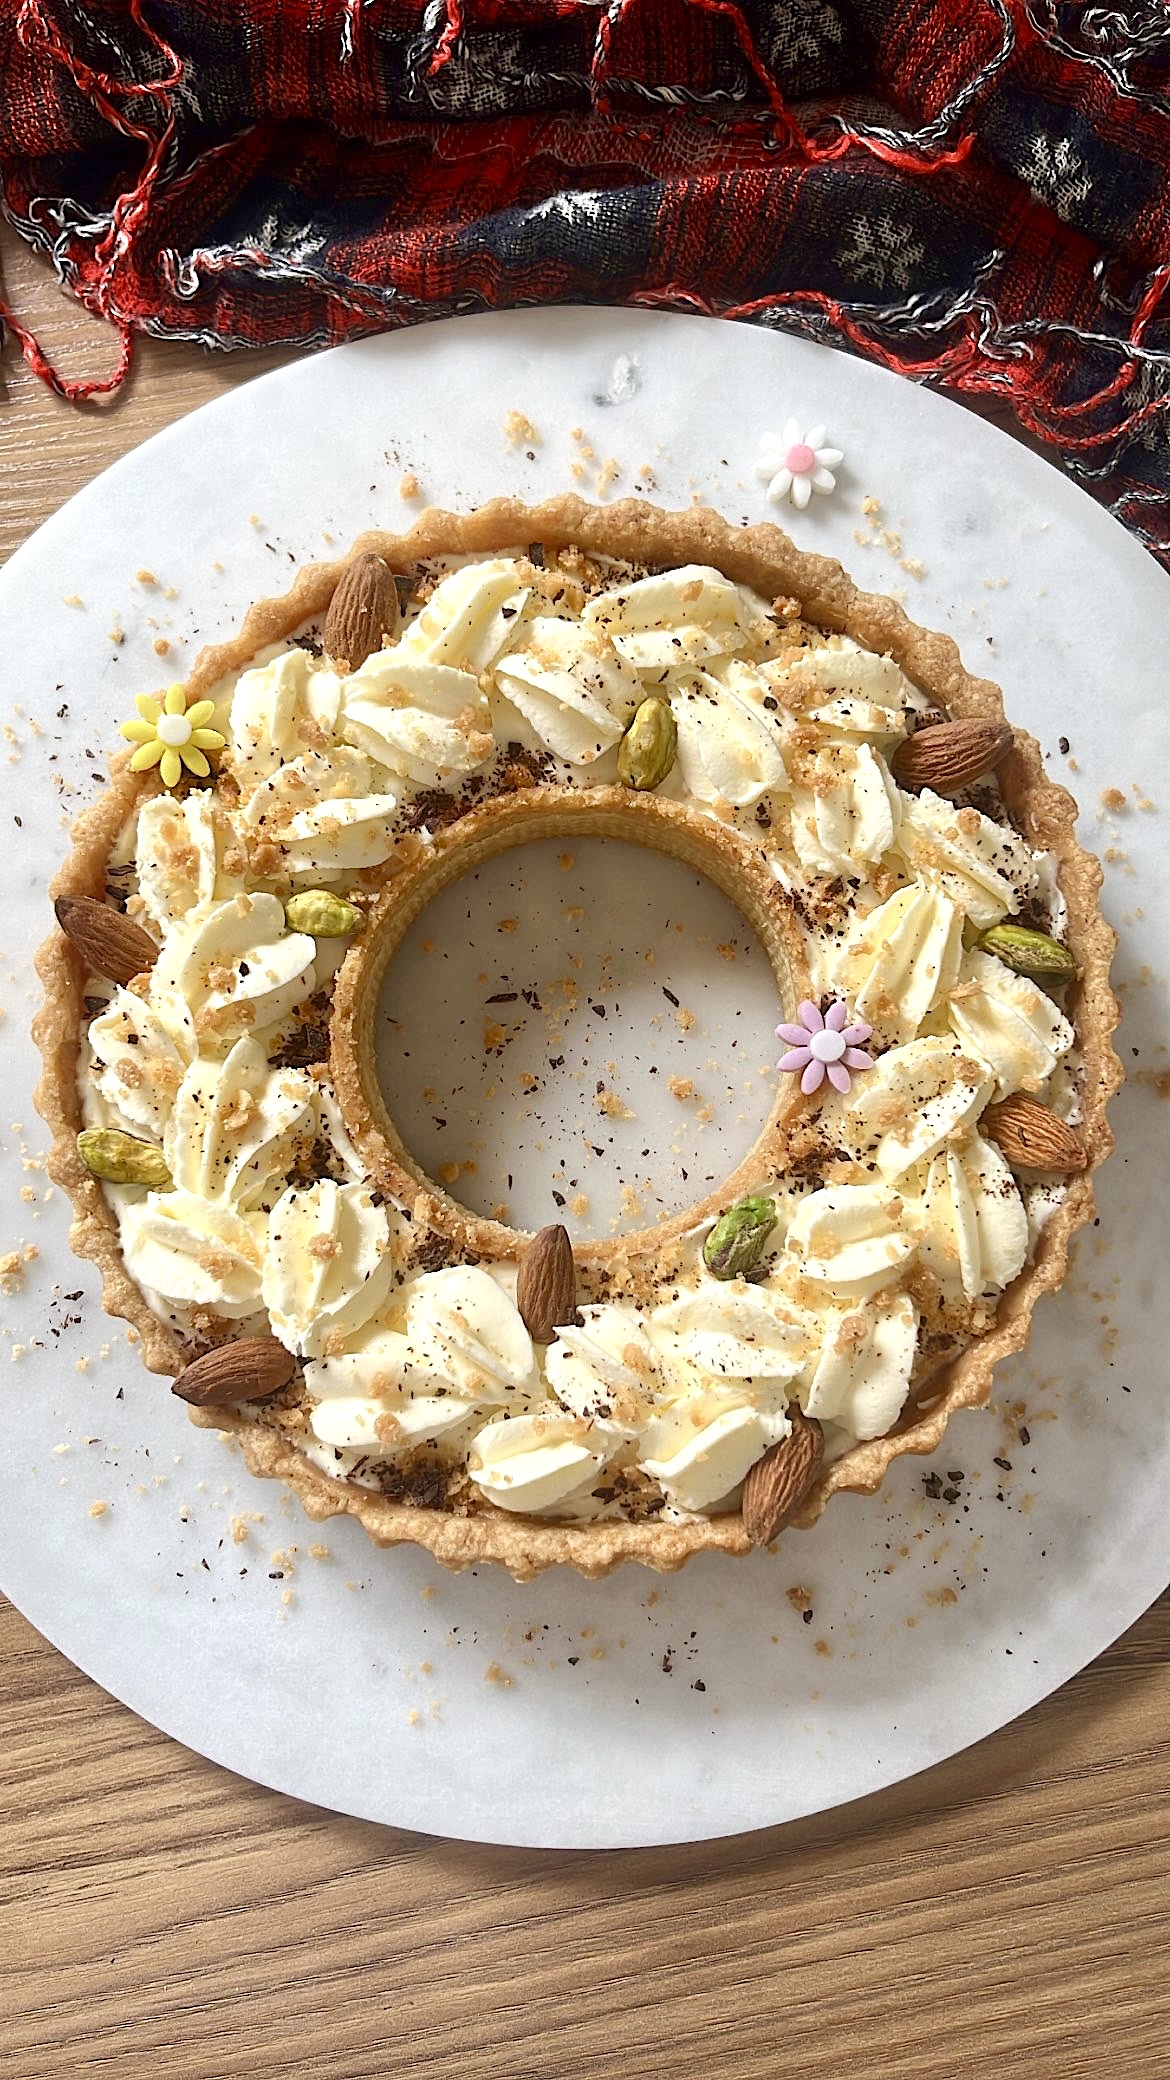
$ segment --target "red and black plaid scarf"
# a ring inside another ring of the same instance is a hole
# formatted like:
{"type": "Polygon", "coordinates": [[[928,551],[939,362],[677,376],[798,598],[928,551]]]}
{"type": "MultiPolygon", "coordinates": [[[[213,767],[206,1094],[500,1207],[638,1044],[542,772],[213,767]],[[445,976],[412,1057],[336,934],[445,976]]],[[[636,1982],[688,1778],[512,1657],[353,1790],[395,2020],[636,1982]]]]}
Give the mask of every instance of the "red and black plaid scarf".
{"type": "Polygon", "coordinates": [[[1170,15],[1155,0],[652,0],[0,0],[0,186],[10,220],[122,335],[120,367],[106,382],[67,384],[10,311],[4,313],[29,362],[67,397],[87,397],[122,380],[136,329],[218,345],[331,343],[373,330],[478,308],[569,301],[646,304],[719,314],[831,339],[921,380],[999,397],[1155,552],[1169,563],[1170,15]]]}

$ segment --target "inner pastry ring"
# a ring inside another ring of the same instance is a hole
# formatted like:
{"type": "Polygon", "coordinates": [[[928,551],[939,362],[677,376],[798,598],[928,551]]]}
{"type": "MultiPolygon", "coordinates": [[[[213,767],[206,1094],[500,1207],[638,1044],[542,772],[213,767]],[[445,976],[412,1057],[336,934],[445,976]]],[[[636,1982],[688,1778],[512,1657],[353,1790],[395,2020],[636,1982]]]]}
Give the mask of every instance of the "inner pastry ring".
{"type": "MultiPolygon", "coordinates": [[[[803,946],[786,895],[756,852],[714,819],[698,816],[685,804],[611,786],[577,789],[540,787],[520,789],[475,809],[436,835],[432,845],[404,868],[392,871],[361,935],[354,941],[336,980],[332,1010],[330,1062],[333,1082],[347,1127],[371,1178],[397,1203],[410,1205],[424,1191],[429,1226],[448,1237],[456,1250],[498,1261],[521,1259],[531,1238],[525,1233],[471,1213],[445,1193],[421,1170],[402,1143],[377,1077],[375,1032],[380,992],[391,961],[418,916],[442,890],[498,853],[545,839],[607,838],[644,845],[703,873],[736,905],[765,948],[777,983],[783,1018],[791,1019],[811,987],[803,946]]],[[[771,1115],[749,1156],[715,1193],[652,1229],[574,1247],[579,1264],[603,1264],[650,1253],[742,1195],[760,1173],[783,1167],[785,1126],[801,1108],[800,1094],[792,1079],[779,1081],[771,1115]]]]}

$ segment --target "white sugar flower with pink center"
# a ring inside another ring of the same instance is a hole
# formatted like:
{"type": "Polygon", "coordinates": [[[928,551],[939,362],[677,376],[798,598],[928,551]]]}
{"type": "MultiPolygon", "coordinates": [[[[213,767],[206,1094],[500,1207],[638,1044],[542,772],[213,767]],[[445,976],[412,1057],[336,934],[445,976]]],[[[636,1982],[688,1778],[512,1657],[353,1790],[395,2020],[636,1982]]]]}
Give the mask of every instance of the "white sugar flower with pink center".
{"type": "Polygon", "coordinates": [[[871,1036],[872,1027],[862,1022],[847,1023],[849,1012],[845,1001],[835,1000],[824,1015],[815,1003],[805,1000],[798,1008],[799,1024],[781,1024],[776,1028],[777,1036],[789,1043],[789,1049],[776,1065],[781,1072],[801,1075],[801,1090],[808,1096],[819,1090],[826,1077],[837,1092],[847,1094],[851,1087],[851,1074],[874,1067],[873,1058],[862,1049],[871,1036]]]}
{"type": "Polygon", "coordinates": [[[812,491],[827,495],[835,489],[836,481],[833,471],[843,461],[843,451],[825,445],[826,427],[819,424],[802,438],[798,421],[790,418],[779,436],[767,432],[762,439],[760,453],[755,466],[756,475],[767,483],[766,497],[772,502],[782,503],[787,496],[800,510],[808,505],[812,491]]]}

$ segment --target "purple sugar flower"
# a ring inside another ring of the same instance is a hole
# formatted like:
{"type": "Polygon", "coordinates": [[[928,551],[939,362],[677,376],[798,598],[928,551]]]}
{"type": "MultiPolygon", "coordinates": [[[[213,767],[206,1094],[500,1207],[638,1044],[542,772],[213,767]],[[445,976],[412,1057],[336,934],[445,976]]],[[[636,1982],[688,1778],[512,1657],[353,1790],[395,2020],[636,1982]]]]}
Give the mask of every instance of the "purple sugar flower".
{"type": "Polygon", "coordinates": [[[799,1024],[782,1024],[776,1028],[777,1036],[789,1043],[789,1049],[776,1065],[781,1072],[801,1075],[801,1090],[808,1095],[818,1091],[826,1077],[837,1092],[847,1094],[851,1087],[851,1073],[873,1068],[873,1059],[860,1045],[871,1038],[872,1026],[859,1022],[846,1024],[849,1014],[845,1001],[835,1000],[823,1016],[818,1006],[807,999],[798,1007],[799,1024]]]}

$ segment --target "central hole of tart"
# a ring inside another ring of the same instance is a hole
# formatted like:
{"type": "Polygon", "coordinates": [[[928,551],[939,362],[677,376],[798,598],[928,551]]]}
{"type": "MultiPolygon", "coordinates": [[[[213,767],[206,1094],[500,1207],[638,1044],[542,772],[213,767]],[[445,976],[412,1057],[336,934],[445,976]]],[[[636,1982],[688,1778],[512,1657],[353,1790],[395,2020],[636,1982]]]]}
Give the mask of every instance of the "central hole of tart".
{"type": "Polygon", "coordinates": [[[403,1144],[421,1169],[472,1212],[525,1230],[562,1220],[575,1241],[602,1240],[648,1227],[707,1197],[749,1152],[769,1116],[776,1090],[776,1022],[785,1015],[768,955],[738,909],[704,874],[677,860],[620,839],[575,836],[527,843],[489,858],[439,893],[417,917],[389,965],[378,999],[374,1033],[378,1082],[403,1144]]]}

